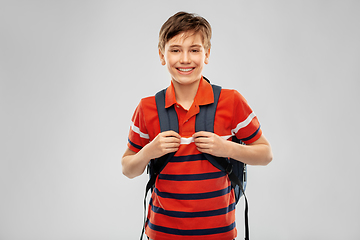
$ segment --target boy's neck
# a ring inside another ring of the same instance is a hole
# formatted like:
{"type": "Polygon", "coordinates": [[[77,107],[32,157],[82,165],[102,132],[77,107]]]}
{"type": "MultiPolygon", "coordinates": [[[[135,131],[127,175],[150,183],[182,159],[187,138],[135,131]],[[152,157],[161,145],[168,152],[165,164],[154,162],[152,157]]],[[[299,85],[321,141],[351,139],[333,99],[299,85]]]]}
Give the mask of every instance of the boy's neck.
{"type": "Polygon", "coordinates": [[[179,84],[178,82],[174,81],[172,81],[174,87],[176,99],[177,103],[181,105],[184,109],[189,110],[192,105],[193,102],[197,92],[201,79],[199,79],[199,80],[187,85],[179,84]]]}

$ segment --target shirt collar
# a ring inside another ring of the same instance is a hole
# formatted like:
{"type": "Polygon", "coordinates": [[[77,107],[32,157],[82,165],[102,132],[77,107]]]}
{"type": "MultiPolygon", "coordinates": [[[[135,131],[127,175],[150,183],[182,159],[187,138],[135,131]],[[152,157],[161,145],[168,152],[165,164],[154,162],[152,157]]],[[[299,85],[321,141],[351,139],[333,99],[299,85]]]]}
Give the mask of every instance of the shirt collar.
{"type": "MultiPolygon", "coordinates": [[[[200,81],[198,89],[196,95],[194,99],[194,103],[197,105],[206,105],[210,104],[214,102],[213,90],[211,84],[206,81],[202,77],[200,81]]],[[[167,88],[165,100],[165,108],[167,108],[177,103],[176,101],[175,90],[172,82],[171,81],[171,85],[167,88]]]]}

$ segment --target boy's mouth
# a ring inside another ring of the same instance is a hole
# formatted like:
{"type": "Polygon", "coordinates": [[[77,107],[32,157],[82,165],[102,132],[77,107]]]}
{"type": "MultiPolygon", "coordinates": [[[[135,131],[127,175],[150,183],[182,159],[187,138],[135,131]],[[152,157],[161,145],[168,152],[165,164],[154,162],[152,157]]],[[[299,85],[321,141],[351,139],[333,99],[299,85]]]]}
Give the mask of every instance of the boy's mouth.
{"type": "Polygon", "coordinates": [[[187,73],[195,69],[196,68],[177,68],[178,71],[185,73],[187,73]]]}

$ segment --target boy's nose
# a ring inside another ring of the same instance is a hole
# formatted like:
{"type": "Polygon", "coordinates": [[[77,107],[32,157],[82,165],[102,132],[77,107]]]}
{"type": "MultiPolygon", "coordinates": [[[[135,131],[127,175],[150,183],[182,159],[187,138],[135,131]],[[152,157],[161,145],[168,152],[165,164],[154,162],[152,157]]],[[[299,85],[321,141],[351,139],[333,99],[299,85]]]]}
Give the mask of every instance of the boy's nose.
{"type": "Polygon", "coordinates": [[[186,52],[184,52],[181,54],[180,63],[182,63],[186,64],[187,63],[191,63],[191,60],[189,54],[186,52]]]}

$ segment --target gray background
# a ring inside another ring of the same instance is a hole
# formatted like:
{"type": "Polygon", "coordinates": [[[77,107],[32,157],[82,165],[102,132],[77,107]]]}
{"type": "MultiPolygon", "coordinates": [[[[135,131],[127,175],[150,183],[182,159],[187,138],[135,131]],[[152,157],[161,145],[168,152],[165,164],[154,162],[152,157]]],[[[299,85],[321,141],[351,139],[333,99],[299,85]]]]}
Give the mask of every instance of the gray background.
{"type": "MultiPolygon", "coordinates": [[[[264,133],[272,145],[275,160],[266,167],[249,166],[249,182],[247,192],[250,203],[250,223],[252,239],[327,239],[360,239],[359,148],[359,136],[360,24],[360,2],[347,0],[329,1],[310,0],[282,1],[154,1],[0,1],[0,240],[23,240],[138,239],[141,230],[143,213],[142,204],[146,175],[130,180],[121,174],[121,157],[126,147],[130,118],[141,97],[152,95],[169,84],[170,79],[165,67],[161,66],[157,50],[158,32],[163,22],[178,10],[194,12],[206,17],[213,27],[212,51],[209,65],[205,66],[204,75],[226,88],[235,88],[243,94],[260,119],[264,133]]],[[[243,200],[237,209],[238,239],[243,239],[243,200]]]]}

